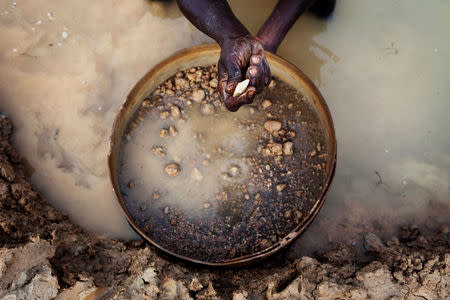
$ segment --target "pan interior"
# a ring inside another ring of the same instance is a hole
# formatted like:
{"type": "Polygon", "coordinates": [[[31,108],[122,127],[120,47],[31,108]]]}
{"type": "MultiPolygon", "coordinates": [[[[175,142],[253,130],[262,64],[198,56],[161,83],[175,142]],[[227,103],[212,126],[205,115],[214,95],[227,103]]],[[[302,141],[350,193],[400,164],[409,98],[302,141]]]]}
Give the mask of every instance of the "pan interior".
{"type": "Polygon", "coordinates": [[[168,76],[167,80],[147,95],[128,122],[121,143],[118,168],[118,178],[121,198],[128,215],[145,236],[162,248],[176,255],[203,262],[220,263],[246,257],[275,248],[291,233],[307,222],[321,200],[329,178],[330,147],[329,135],[312,98],[305,92],[297,90],[278,78],[255,99],[253,104],[242,107],[237,113],[229,113],[222,104],[216,91],[217,75],[215,66],[189,68],[168,76]]]}

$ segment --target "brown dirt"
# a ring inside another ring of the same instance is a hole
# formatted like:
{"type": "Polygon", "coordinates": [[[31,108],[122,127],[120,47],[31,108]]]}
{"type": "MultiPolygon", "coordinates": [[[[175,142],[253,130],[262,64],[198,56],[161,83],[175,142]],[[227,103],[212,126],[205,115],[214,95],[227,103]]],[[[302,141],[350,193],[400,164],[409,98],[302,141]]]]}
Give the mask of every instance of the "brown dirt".
{"type": "Polygon", "coordinates": [[[357,258],[347,247],[340,247],[325,253],[317,253],[315,258],[305,257],[293,262],[286,261],[283,253],[259,265],[248,268],[234,269],[210,269],[186,264],[158,255],[152,247],[141,241],[128,242],[105,239],[97,235],[86,233],[53,208],[35,191],[27,180],[21,159],[9,143],[12,125],[6,117],[0,117],[0,299],[86,299],[218,299],[311,299],[315,298],[328,299],[444,299],[449,297],[450,263],[449,231],[446,226],[433,235],[425,236],[414,226],[405,227],[400,230],[398,239],[383,242],[373,235],[365,235],[364,240],[366,251],[363,257],[357,258]]]}

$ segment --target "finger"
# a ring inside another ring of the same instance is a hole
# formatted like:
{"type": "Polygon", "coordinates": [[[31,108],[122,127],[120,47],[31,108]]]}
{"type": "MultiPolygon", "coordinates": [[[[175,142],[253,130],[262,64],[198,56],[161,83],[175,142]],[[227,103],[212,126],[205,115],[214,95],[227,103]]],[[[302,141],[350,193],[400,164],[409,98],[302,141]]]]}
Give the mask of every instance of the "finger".
{"type": "Polygon", "coordinates": [[[228,74],[224,66],[221,61],[219,61],[218,66],[218,73],[219,79],[218,90],[221,96],[223,101],[230,96],[230,93],[228,93],[227,94],[226,89],[228,82],[228,74]]]}
{"type": "Polygon", "coordinates": [[[265,58],[263,63],[264,71],[264,86],[268,86],[270,83],[272,79],[270,68],[268,63],[266,59],[265,58]]]}
{"type": "Polygon", "coordinates": [[[257,93],[261,92],[264,86],[264,78],[262,72],[254,66],[252,66],[247,69],[247,74],[246,76],[249,80],[249,85],[255,87],[257,93]]]}
{"type": "Polygon", "coordinates": [[[256,87],[256,90],[258,93],[261,92],[264,87],[265,72],[264,63],[265,60],[263,55],[252,55],[250,58],[250,68],[248,69],[253,68],[257,70],[255,71],[251,71],[255,73],[253,74],[248,74],[251,75],[254,79],[254,84],[251,84],[256,87]]]}

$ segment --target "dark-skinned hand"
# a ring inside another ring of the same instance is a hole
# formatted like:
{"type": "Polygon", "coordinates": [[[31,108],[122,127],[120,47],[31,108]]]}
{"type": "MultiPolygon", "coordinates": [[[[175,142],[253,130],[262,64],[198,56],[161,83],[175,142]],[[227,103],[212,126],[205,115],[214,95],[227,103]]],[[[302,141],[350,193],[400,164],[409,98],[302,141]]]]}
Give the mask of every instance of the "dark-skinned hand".
{"type": "Polygon", "coordinates": [[[237,111],[242,105],[252,103],[254,96],[262,91],[264,87],[268,85],[271,81],[271,74],[269,66],[265,56],[263,47],[257,39],[250,35],[246,36],[225,40],[221,46],[221,55],[218,64],[219,83],[218,88],[226,107],[231,111],[237,111]],[[249,79],[249,84],[245,91],[239,96],[233,97],[233,93],[237,84],[245,79],[249,79]]]}

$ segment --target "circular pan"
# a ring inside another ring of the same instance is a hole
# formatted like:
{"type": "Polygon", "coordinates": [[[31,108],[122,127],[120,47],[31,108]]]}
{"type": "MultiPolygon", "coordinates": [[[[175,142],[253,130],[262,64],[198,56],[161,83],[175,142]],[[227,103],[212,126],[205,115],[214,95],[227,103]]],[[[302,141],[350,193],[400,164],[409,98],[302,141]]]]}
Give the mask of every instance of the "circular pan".
{"type": "Polygon", "coordinates": [[[129,223],[143,238],[161,250],[176,257],[195,263],[212,266],[240,266],[261,260],[273,254],[290,243],[304,231],[318,213],[324,202],[334,175],[336,164],[336,141],[333,123],[329,110],[320,92],[306,75],[289,62],[274,54],[266,52],[272,74],[285,82],[306,96],[307,101],[316,111],[325,129],[327,142],[327,159],[324,184],[319,196],[310,212],[292,232],[267,249],[247,255],[218,262],[204,261],[174,253],[151,239],[135,222],[127,210],[121,194],[119,182],[119,157],[122,139],[128,123],[143,101],[153,90],[170,77],[178,72],[193,66],[205,66],[215,64],[220,56],[220,48],[215,44],[206,44],[185,49],[164,60],[148,72],[133,88],[121,108],[114,122],[111,137],[110,151],[108,161],[110,176],[115,193],[129,223]]]}

